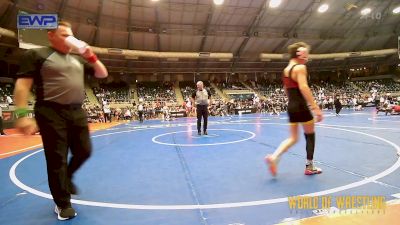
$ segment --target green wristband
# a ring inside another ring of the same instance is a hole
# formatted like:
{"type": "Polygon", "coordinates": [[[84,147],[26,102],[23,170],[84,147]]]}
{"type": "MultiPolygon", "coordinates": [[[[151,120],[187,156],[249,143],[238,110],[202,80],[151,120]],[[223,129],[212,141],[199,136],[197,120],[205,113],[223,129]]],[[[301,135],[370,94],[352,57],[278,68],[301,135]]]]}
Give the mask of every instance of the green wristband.
{"type": "Polygon", "coordinates": [[[20,118],[27,117],[29,113],[29,110],[26,108],[19,108],[14,111],[14,112],[17,118],[20,118]]]}

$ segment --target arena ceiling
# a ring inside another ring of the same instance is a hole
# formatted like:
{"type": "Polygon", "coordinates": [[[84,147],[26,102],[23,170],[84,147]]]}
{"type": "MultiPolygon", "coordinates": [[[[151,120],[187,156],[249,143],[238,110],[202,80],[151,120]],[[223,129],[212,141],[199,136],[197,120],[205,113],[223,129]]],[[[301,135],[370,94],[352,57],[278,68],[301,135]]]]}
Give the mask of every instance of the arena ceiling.
{"type": "MultiPolygon", "coordinates": [[[[216,6],[212,0],[160,0],[156,2],[148,0],[0,0],[0,27],[16,31],[16,16],[19,10],[31,13],[58,13],[60,18],[72,22],[75,36],[94,46],[109,48],[129,49],[164,52],[224,52],[233,53],[234,58],[229,61],[223,61],[216,59],[191,59],[173,58],[169,59],[141,58],[133,59],[117,55],[101,57],[110,70],[116,72],[148,73],[163,72],[257,72],[278,71],[284,66],[284,61],[260,61],[259,53],[285,53],[287,45],[299,41],[304,41],[312,45],[312,53],[353,52],[392,48],[397,48],[397,37],[400,32],[400,14],[394,14],[392,10],[400,5],[400,0],[283,0],[278,8],[269,8],[269,0],[225,0],[222,5],[216,6]],[[330,4],[326,13],[318,13],[318,9],[322,3],[330,4]],[[367,7],[371,8],[372,12],[364,17],[359,12],[367,7]]],[[[331,70],[339,68],[347,69],[354,66],[367,64],[372,66],[382,64],[396,63],[399,57],[394,55],[385,57],[355,58],[343,60],[320,60],[311,62],[310,66],[315,70],[331,70]]]]}

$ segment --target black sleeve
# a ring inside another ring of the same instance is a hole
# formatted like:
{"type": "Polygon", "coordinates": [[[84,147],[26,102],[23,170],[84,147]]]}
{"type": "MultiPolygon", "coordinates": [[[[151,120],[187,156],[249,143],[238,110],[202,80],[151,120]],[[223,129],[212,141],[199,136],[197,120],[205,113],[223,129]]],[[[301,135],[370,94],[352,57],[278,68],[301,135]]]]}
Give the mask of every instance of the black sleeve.
{"type": "Polygon", "coordinates": [[[195,99],[196,96],[196,92],[193,92],[192,94],[192,98],[195,99]]]}
{"type": "Polygon", "coordinates": [[[40,76],[40,68],[38,68],[38,57],[35,51],[36,50],[30,49],[32,50],[27,50],[23,55],[20,62],[20,66],[19,70],[16,75],[16,78],[34,78],[40,76]]]}
{"type": "Polygon", "coordinates": [[[211,97],[211,93],[209,89],[205,89],[207,90],[208,98],[209,100],[211,97]]]}

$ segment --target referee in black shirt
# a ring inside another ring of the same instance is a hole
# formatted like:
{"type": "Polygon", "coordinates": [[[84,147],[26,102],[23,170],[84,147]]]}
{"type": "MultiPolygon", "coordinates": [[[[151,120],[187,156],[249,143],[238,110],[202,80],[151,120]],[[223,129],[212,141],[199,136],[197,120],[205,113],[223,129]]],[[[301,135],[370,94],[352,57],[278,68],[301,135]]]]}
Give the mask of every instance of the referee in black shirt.
{"type": "Polygon", "coordinates": [[[210,104],[211,98],[211,94],[209,90],[204,88],[204,85],[202,81],[198,81],[196,85],[197,85],[197,91],[192,94],[192,105],[196,105],[197,115],[197,125],[198,135],[201,135],[201,121],[202,117],[204,118],[203,133],[204,135],[208,135],[207,134],[208,110],[208,105],[210,104]]]}
{"type": "Polygon", "coordinates": [[[15,112],[18,118],[16,126],[26,134],[34,134],[39,128],[42,139],[47,166],[48,180],[50,190],[56,205],[55,210],[59,220],[71,219],[77,215],[71,204],[71,194],[76,194],[76,188],[72,182],[73,174],[89,157],[91,153],[91,146],[86,113],[82,108],[82,104],[85,98],[84,81],[84,73],[92,73],[98,78],[104,78],[108,76],[107,70],[88,45],[81,55],[70,54],[72,49],[66,43],[65,38],[73,36],[71,25],[66,22],[59,22],[58,29],[48,30],[48,37],[51,47],[45,47],[26,51],[21,61],[14,92],[15,101],[17,108],[15,112]],[[27,117],[28,96],[33,83],[36,88],[35,120],[27,117]],[[72,156],[68,164],[68,149],[71,150],[72,156]]]}

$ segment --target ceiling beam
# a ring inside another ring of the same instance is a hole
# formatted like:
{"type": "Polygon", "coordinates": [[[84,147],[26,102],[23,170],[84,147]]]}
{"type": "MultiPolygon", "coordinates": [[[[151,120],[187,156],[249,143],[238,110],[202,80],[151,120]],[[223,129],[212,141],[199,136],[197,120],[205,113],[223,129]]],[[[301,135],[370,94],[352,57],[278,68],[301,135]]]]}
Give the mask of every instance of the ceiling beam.
{"type": "MultiPolygon", "coordinates": [[[[350,32],[352,32],[355,27],[357,27],[358,24],[364,20],[376,20],[374,25],[369,27],[368,26],[367,35],[369,30],[371,32],[375,32],[389,17],[390,8],[395,1],[399,1],[397,0],[391,0],[386,2],[388,2],[382,12],[379,12],[380,13],[381,17],[380,19],[376,18],[373,18],[374,16],[370,16],[373,17],[371,18],[367,16],[366,15],[364,19],[362,15],[360,18],[357,22],[353,24],[351,28],[346,31],[345,36],[348,36],[350,32]]],[[[372,12],[375,14],[375,17],[378,12],[372,12]]],[[[382,4],[384,4],[384,1],[382,1],[382,4]]]]}
{"type": "Polygon", "coordinates": [[[210,9],[208,13],[206,21],[203,28],[203,34],[201,42],[199,49],[199,52],[203,52],[206,41],[209,31],[209,30],[213,15],[214,15],[215,7],[213,3],[211,3],[210,9]]]}
{"type": "MultiPolygon", "coordinates": [[[[395,0],[390,0],[392,1],[388,1],[388,3],[383,10],[381,14],[381,15],[383,18],[382,19],[378,19],[375,22],[374,26],[370,27],[369,26],[369,31],[376,32],[376,29],[380,27],[389,17],[390,11],[390,9],[395,0]]],[[[357,45],[351,50],[353,51],[358,51],[366,44],[369,39],[368,30],[365,38],[357,45]]],[[[347,32],[345,36],[349,35],[348,34],[347,32]]],[[[374,33],[373,36],[376,36],[374,33]]],[[[369,19],[369,18],[365,18],[365,19],[369,19]]],[[[371,18],[371,19],[375,19],[373,18],[371,18]]]]}
{"type": "MultiPolygon", "coordinates": [[[[316,50],[327,40],[320,39],[318,43],[311,46],[311,52],[315,54],[317,54],[316,50]]],[[[320,53],[319,51],[318,53],[320,53]]]]}
{"type": "MultiPolygon", "coordinates": [[[[209,9],[209,10],[207,14],[207,18],[203,27],[203,30],[201,42],[199,48],[199,52],[203,52],[207,37],[209,33],[209,30],[213,15],[214,14],[215,6],[212,2],[209,9]]],[[[200,68],[200,60],[197,60],[197,64],[196,65],[197,69],[196,71],[197,73],[200,68]]]]}
{"type": "Polygon", "coordinates": [[[396,23],[398,24],[392,29],[391,36],[388,40],[384,45],[384,48],[388,48],[392,47],[392,43],[396,43],[398,42],[398,38],[400,35],[400,23],[396,23]],[[393,40],[394,39],[396,40],[393,40]]]}
{"type": "Polygon", "coordinates": [[[69,0],[61,0],[58,10],[58,19],[61,20],[63,19],[65,9],[67,5],[68,1],[69,0]]]}
{"type": "Polygon", "coordinates": [[[357,44],[355,46],[350,52],[359,51],[360,49],[361,48],[365,45],[368,40],[367,36],[366,38],[359,40],[361,41],[357,44]]]}
{"type": "Polygon", "coordinates": [[[259,8],[257,14],[252,21],[248,27],[246,31],[245,37],[238,49],[234,54],[234,58],[232,64],[232,72],[233,72],[235,65],[238,60],[240,60],[241,55],[243,52],[250,38],[250,36],[252,36],[254,31],[258,26],[260,22],[266,11],[266,5],[268,1],[269,0],[264,0],[260,7],[259,8]]]}
{"type": "Polygon", "coordinates": [[[17,10],[17,7],[19,0],[14,0],[10,1],[8,6],[4,13],[3,14],[0,20],[0,23],[1,27],[6,27],[10,22],[14,12],[17,10]]]}
{"type": "Polygon", "coordinates": [[[154,26],[155,28],[154,30],[156,31],[157,47],[157,51],[161,51],[161,47],[160,32],[162,32],[161,29],[159,21],[159,11],[158,4],[155,8],[155,22],[154,26]]]}
{"type": "MultiPolygon", "coordinates": [[[[157,51],[161,51],[161,40],[160,33],[162,32],[160,24],[159,13],[159,7],[158,3],[155,7],[155,29],[154,29],[156,33],[157,48],[156,46],[157,51]]],[[[158,70],[157,71],[161,68],[161,60],[159,59],[157,59],[158,67],[157,65],[158,70]]]]}
{"type": "Polygon", "coordinates": [[[386,43],[385,43],[383,48],[385,49],[388,48],[395,47],[395,48],[399,46],[397,46],[398,40],[399,35],[400,37],[400,22],[393,30],[392,34],[386,43]],[[391,46],[394,44],[395,42],[395,46],[391,46]]]}
{"type": "Polygon", "coordinates": [[[127,49],[131,49],[132,48],[131,41],[132,34],[131,33],[131,25],[132,17],[131,19],[132,11],[131,13],[132,9],[131,11],[132,5],[132,0],[129,0],[128,11],[128,19],[127,23],[128,27],[127,28],[128,36],[127,49]]]}
{"type": "Polygon", "coordinates": [[[303,11],[303,12],[300,17],[296,20],[294,24],[284,32],[284,37],[287,36],[287,39],[283,40],[274,48],[272,52],[275,53],[280,50],[284,47],[291,41],[291,37],[289,36],[293,31],[295,32],[297,28],[304,24],[304,23],[312,14],[312,8],[315,2],[316,1],[312,0],[303,11]]]}
{"type": "MultiPolygon", "coordinates": [[[[131,19],[132,13],[132,0],[129,0],[128,5],[128,15],[127,28],[128,36],[127,45],[127,49],[131,49],[132,48],[131,41],[132,33],[131,29],[131,25],[132,17],[131,19]]],[[[128,69],[130,66],[130,60],[124,60],[125,61],[125,65],[128,69]]]]}
{"type": "Polygon", "coordinates": [[[98,46],[99,40],[99,33],[100,25],[101,13],[103,9],[103,6],[104,0],[99,0],[95,24],[95,32],[91,43],[95,46],[98,46]]]}
{"type": "MultiPolygon", "coordinates": [[[[357,18],[359,18],[359,14],[351,15],[355,9],[348,10],[344,9],[346,10],[343,14],[343,15],[338,18],[332,25],[323,32],[321,32],[321,38],[328,38],[334,34],[336,35],[338,30],[340,30],[340,26],[344,25],[342,24],[349,21],[353,19],[352,17],[357,16],[357,18]]],[[[357,12],[360,7],[359,6],[360,3],[365,3],[361,5],[363,6],[368,3],[368,1],[362,0],[358,0],[354,3],[352,3],[358,7],[357,12]]],[[[355,22],[358,23],[359,21],[355,22]]]]}

